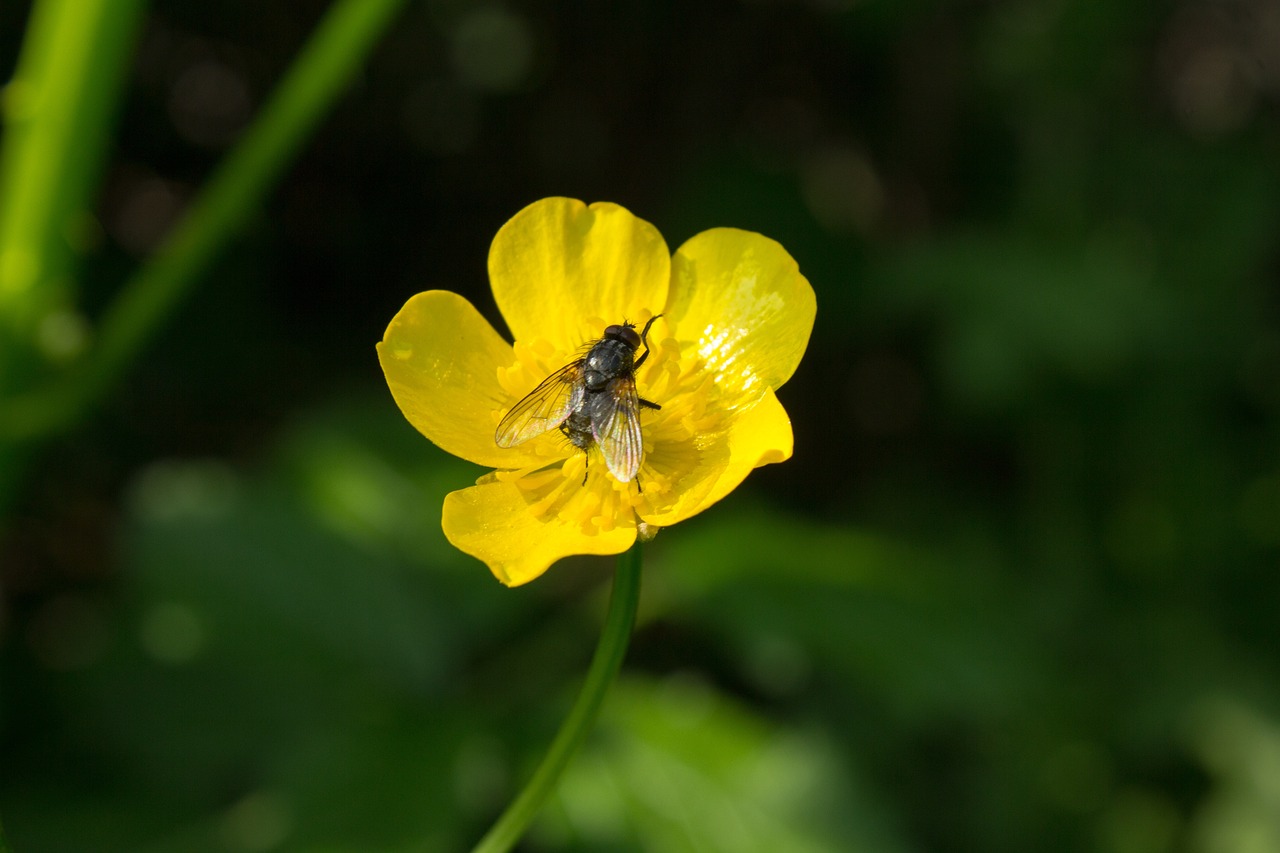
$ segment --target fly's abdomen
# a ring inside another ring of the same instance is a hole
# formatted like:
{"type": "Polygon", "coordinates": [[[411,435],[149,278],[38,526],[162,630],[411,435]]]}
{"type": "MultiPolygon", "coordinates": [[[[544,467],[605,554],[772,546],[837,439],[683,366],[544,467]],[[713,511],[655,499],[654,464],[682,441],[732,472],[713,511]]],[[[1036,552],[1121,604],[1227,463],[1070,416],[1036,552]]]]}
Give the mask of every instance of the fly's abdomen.
{"type": "Polygon", "coordinates": [[[590,416],[579,410],[568,417],[562,426],[562,431],[573,445],[583,451],[587,451],[594,442],[590,416]]]}

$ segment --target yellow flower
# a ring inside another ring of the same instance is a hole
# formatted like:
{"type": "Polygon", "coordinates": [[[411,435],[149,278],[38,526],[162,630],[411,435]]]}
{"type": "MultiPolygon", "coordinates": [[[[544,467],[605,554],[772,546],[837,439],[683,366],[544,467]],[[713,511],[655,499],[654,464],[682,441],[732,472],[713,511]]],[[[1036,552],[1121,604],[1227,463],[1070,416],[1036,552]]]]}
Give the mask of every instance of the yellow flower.
{"type": "Polygon", "coordinates": [[[393,397],[409,422],[442,450],[495,470],[445,499],[441,524],[451,544],[485,562],[500,581],[515,586],[537,578],[557,559],[574,554],[618,554],[633,545],[639,528],[647,534],[695,515],[735,489],[753,468],[788,459],[793,441],[789,418],[773,392],[791,377],[806,348],[815,315],[815,293],[782,246],[756,233],[721,227],[696,235],[671,256],[658,230],[618,205],[551,197],[526,207],[499,230],[490,250],[489,273],[495,300],[515,339],[514,348],[459,294],[435,290],[414,295],[392,320],[377,351],[393,397]],[[642,323],[659,314],[647,337],[651,354],[635,375],[640,396],[662,407],[640,412],[644,451],[638,479],[624,483],[614,478],[593,447],[591,462],[556,429],[510,449],[497,446],[494,430],[505,413],[551,373],[572,361],[611,324],[642,323]]]}

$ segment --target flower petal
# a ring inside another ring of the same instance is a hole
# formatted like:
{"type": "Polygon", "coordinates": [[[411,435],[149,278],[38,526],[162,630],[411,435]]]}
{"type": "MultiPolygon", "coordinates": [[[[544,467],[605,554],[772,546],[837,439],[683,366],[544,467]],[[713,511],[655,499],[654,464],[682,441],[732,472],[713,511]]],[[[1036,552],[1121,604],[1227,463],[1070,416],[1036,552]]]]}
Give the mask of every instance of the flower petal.
{"type": "Polygon", "coordinates": [[[641,506],[638,513],[643,521],[661,527],[673,525],[702,511],[726,496],[738,486],[754,468],[787,460],[792,454],[793,436],[789,417],[771,389],[766,389],[764,396],[752,407],[734,413],[725,419],[725,426],[720,434],[699,436],[702,448],[694,452],[677,448],[664,448],[658,439],[646,464],[651,466],[653,480],[672,484],[663,497],[641,506]]]}
{"type": "Polygon", "coordinates": [[[593,318],[611,324],[642,317],[646,313],[658,313],[666,302],[670,279],[670,253],[657,229],[614,203],[595,203],[589,207],[574,199],[550,198],[533,203],[518,213],[499,230],[490,249],[489,274],[496,302],[516,341],[544,338],[568,353],[600,332],[589,321],[593,318]]]}
{"type": "Polygon", "coordinates": [[[586,533],[578,523],[566,523],[557,513],[538,518],[530,510],[526,494],[512,482],[486,476],[475,486],[451,493],[445,497],[441,525],[447,538],[454,546],[484,562],[501,582],[509,586],[521,585],[537,578],[562,557],[578,554],[620,554],[632,545],[636,537],[634,524],[620,525],[610,530],[586,533]]]}
{"type": "Polygon", "coordinates": [[[816,297],[808,281],[801,275],[794,259],[777,242],[755,233],[728,228],[717,228],[698,234],[682,245],[673,259],[671,294],[665,313],[682,341],[693,341],[696,354],[702,358],[729,403],[749,404],[768,388],[778,389],[793,374],[806,348],[816,314],[816,297]]]}
{"type": "Polygon", "coordinates": [[[411,424],[443,450],[478,464],[493,467],[514,468],[537,463],[534,447],[503,449],[495,444],[496,414],[511,401],[498,382],[498,370],[514,361],[513,350],[467,300],[452,292],[436,290],[420,293],[411,298],[393,318],[377,348],[381,365],[395,401],[411,424]]]}

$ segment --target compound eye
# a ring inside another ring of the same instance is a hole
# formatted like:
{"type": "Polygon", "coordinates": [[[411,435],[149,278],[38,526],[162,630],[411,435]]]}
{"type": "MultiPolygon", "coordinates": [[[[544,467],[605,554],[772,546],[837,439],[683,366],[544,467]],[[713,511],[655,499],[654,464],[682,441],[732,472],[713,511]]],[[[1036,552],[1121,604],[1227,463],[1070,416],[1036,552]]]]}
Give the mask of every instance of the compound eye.
{"type": "Polygon", "coordinates": [[[607,326],[604,332],[604,338],[618,338],[622,337],[624,326],[615,324],[607,326]]]}
{"type": "Polygon", "coordinates": [[[638,349],[641,345],[641,340],[639,334],[630,326],[623,326],[621,327],[612,327],[619,330],[617,335],[621,340],[634,349],[638,349]]]}

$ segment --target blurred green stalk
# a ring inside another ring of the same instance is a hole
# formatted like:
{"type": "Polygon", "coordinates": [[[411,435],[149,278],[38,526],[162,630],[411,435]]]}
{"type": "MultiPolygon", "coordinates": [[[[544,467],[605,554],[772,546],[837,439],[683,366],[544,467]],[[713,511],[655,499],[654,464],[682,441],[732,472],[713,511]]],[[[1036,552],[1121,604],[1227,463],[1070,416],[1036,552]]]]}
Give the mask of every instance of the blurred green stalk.
{"type": "MultiPolygon", "coordinates": [[[[4,89],[1,104],[4,122],[3,148],[0,152],[0,423],[19,411],[12,397],[48,377],[51,368],[41,346],[42,325],[74,306],[77,244],[89,226],[89,208],[106,154],[122,80],[143,8],[141,0],[38,0],[33,4],[14,77],[4,89]]],[[[31,447],[19,446],[11,432],[0,425],[0,517],[13,494],[31,447]]]]}
{"type": "MultiPolygon", "coordinates": [[[[128,281],[103,316],[93,346],[64,373],[43,386],[0,402],[0,509],[15,484],[22,446],[68,430],[102,399],[223,246],[253,212],[330,105],[346,87],[370,49],[406,0],[339,0],[331,8],[251,128],[212,177],[185,216],[150,260],[128,281]]],[[[88,5],[111,7],[110,19],[134,0],[45,0],[49,6],[74,6],[77,14],[88,5]]]]}
{"type": "Polygon", "coordinates": [[[39,0],[33,6],[14,77],[3,91],[4,136],[0,162],[0,397],[23,388],[40,370],[39,325],[51,314],[74,302],[75,243],[82,236],[106,151],[123,77],[142,11],[142,0],[39,0]]]}

